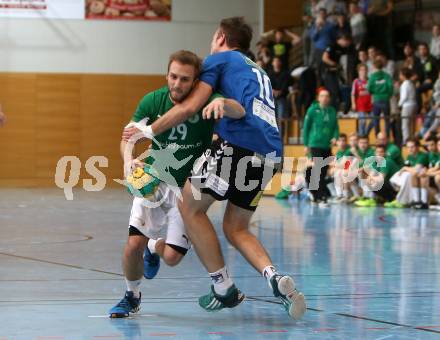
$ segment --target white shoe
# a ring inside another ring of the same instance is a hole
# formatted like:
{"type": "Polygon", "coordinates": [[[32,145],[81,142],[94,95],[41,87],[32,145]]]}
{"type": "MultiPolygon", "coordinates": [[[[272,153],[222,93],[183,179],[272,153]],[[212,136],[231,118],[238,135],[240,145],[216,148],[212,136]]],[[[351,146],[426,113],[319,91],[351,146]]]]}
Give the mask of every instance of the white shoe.
{"type": "Polygon", "coordinates": [[[275,297],[279,297],[282,301],[283,305],[288,313],[293,319],[298,320],[302,318],[307,309],[304,295],[296,289],[294,280],[290,276],[284,275],[285,276],[278,275],[274,275],[270,281],[273,291],[275,297]]]}
{"type": "Polygon", "coordinates": [[[325,208],[329,207],[329,203],[328,205],[327,201],[320,201],[318,204],[319,207],[321,208],[325,208]]]}

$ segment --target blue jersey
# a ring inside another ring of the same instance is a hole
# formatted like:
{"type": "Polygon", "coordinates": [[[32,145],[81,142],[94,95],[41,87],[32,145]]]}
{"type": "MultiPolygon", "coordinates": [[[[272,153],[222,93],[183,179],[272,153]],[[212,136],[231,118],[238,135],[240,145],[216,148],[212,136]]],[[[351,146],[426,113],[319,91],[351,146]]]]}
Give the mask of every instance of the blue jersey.
{"type": "Polygon", "coordinates": [[[276,157],[282,156],[282,146],[275,116],[275,107],[270,80],[266,73],[255,63],[238,51],[225,51],[208,56],[204,61],[200,80],[210,85],[213,91],[221,93],[224,97],[234,99],[245,108],[246,114],[242,119],[233,119],[225,117],[218,122],[215,132],[222,138],[240,147],[265,155],[275,152],[276,157]]]}

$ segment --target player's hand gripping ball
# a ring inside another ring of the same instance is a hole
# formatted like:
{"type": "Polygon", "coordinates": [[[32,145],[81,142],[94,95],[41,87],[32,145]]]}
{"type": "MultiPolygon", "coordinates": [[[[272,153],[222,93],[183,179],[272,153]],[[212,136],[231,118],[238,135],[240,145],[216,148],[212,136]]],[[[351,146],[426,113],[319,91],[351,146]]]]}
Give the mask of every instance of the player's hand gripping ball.
{"type": "Polygon", "coordinates": [[[143,168],[138,167],[133,170],[127,177],[128,191],[135,196],[143,198],[149,198],[153,196],[156,192],[159,186],[160,182],[157,172],[147,163],[143,168]]]}

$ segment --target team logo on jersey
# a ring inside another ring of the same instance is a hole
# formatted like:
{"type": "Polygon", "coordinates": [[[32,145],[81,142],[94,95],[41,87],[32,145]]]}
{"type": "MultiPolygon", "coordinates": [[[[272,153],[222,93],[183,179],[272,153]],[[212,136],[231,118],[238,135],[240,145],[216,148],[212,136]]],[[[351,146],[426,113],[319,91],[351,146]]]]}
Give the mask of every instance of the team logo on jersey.
{"type": "MultiPolygon", "coordinates": [[[[160,142],[153,137],[151,140],[157,147],[157,149],[148,149],[139,156],[138,159],[145,159],[150,156],[154,159],[151,166],[158,175],[157,177],[166,185],[166,189],[161,191],[154,195],[155,200],[143,199],[143,205],[148,208],[156,208],[162,205],[167,198],[170,190],[173,192],[178,199],[182,199],[181,191],[176,180],[170,171],[172,169],[179,170],[189,162],[193,156],[189,156],[179,161],[175,156],[175,152],[179,149],[172,147],[172,143],[163,148],[160,142]]],[[[131,138],[124,151],[124,160],[131,159],[134,146],[138,140],[144,138],[143,134],[138,134],[131,138]]],[[[117,182],[127,187],[129,184],[126,179],[122,180],[114,180],[117,182]]],[[[129,168],[123,171],[128,174],[131,172],[129,168]]],[[[124,163],[129,164],[129,161],[124,163]]]]}

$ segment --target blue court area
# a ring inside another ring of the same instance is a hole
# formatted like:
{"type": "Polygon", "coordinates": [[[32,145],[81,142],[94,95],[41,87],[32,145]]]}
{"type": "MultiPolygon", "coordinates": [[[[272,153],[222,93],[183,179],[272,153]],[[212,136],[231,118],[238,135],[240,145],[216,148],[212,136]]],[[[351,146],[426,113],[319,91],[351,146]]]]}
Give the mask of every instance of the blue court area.
{"type": "MultiPolygon", "coordinates": [[[[170,268],[163,264],[157,278],[142,284],[143,301],[141,313],[128,319],[108,319],[107,312],[123,295],[125,287],[121,271],[121,253],[127,234],[127,222],[130,210],[130,197],[122,190],[112,189],[97,193],[74,191],[74,201],[66,201],[61,190],[23,190],[1,189],[0,197],[0,339],[153,339],[157,338],[202,339],[440,339],[440,213],[431,211],[364,209],[342,206],[319,208],[302,201],[276,201],[272,198],[263,198],[251,229],[264,243],[280,270],[292,275],[306,296],[309,308],[303,320],[298,322],[289,319],[282,308],[272,296],[266,283],[221,236],[225,257],[236,283],[247,296],[247,300],[238,308],[213,314],[206,313],[197,304],[197,297],[208,290],[210,281],[193,250],[178,267],[170,268]]],[[[217,227],[221,225],[222,204],[216,204],[210,213],[217,227]]]]}

